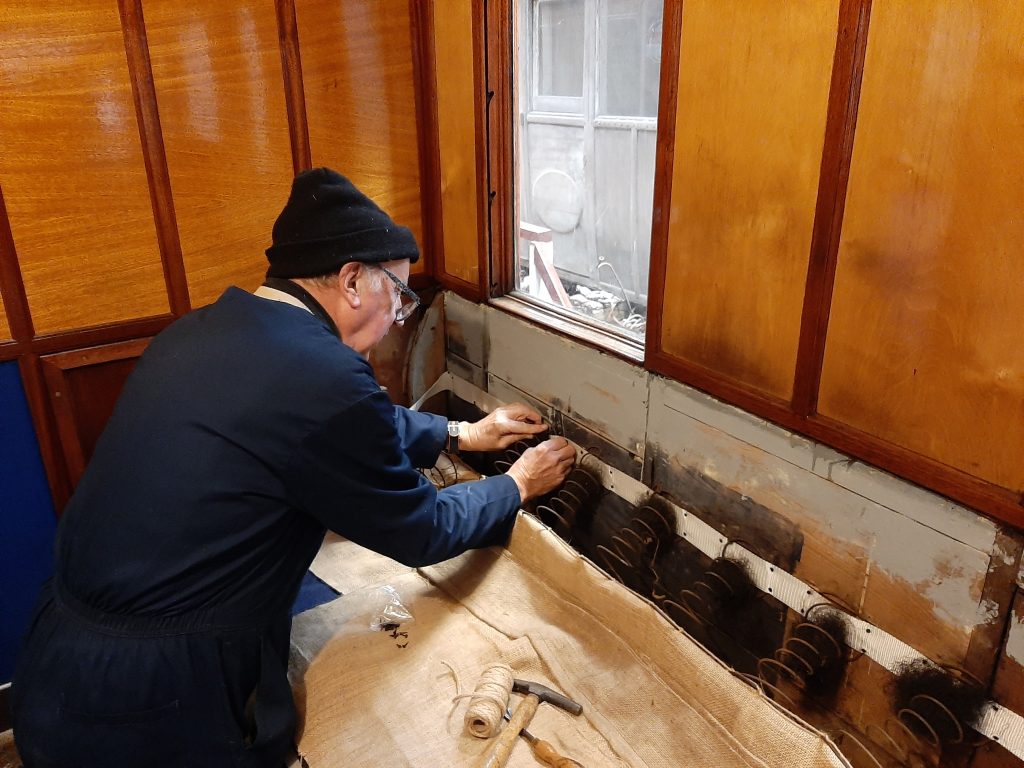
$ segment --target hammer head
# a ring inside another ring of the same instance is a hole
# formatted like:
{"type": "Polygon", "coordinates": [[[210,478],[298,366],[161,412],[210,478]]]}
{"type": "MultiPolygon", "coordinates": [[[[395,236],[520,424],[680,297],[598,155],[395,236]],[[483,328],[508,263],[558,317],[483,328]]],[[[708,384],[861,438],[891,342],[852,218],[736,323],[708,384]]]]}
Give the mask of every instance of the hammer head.
{"type": "Polygon", "coordinates": [[[537,696],[540,702],[555,705],[577,716],[583,712],[581,705],[542,684],[515,678],[512,690],[516,693],[537,696]]]}

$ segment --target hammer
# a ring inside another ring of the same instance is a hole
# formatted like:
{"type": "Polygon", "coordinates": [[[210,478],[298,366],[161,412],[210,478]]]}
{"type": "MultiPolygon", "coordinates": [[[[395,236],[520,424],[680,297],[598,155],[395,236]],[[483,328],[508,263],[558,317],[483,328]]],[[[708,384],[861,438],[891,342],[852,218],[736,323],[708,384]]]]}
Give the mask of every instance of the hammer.
{"type": "MultiPolygon", "coordinates": [[[[520,702],[506,727],[496,739],[492,749],[478,768],[503,768],[507,761],[521,731],[529,725],[541,702],[557,706],[577,716],[582,713],[582,706],[542,684],[523,680],[515,679],[513,685],[512,692],[525,694],[525,698],[520,702]]],[[[552,757],[559,759],[556,754],[552,757]]]]}

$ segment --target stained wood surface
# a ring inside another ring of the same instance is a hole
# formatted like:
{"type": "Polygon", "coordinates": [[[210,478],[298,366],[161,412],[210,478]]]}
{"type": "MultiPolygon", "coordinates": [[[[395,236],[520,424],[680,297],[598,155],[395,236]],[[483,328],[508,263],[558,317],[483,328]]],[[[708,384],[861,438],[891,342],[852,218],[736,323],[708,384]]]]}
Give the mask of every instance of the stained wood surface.
{"type": "Polygon", "coordinates": [[[201,306],[213,301],[232,284],[251,290],[260,284],[266,269],[264,249],[270,245],[272,224],[287,199],[293,172],[275,9],[272,3],[243,0],[188,7],[166,0],[145,2],[145,21],[179,235],[192,306],[201,306]]]}
{"type": "Polygon", "coordinates": [[[117,6],[100,0],[85,0],[74,4],[7,4],[0,42],[0,170],[9,220],[36,333],[48,333],[167,313],[168,303],[117,6]]]}
{"type": "Polygon", "coordinates": [[[1024,151],[1019,128],[1024,117],[1018,88],[1012,88],[1024,66],[1024,8],[1020,4],[878,0],[874,1],[858,123],[819,398],[821,414],[1011,490],[1024,488],[1024,347],[1021,343],[1020,307],[1024,302],[1024,269],[1020,257],[1024,220],[1020,212],[1024,151]]]}
{"type": "Polygon", "coordinates": [[[0,300],[0,342],[9,340],[12,338],[7,320],[6,312],[2,300],[0,300]]]}
{"type": "Polygon", "coordinates": [[[477,283],[479,279],[480,224],[478,213],[479,185],[483,180],[477,178],[475,117],[478,88],[474,82],[472,4],[467,0],[460,0],[447,5],[443,13],[435,15],[433,29],[435,50],[439,153],[440,157],[442,214],[444,241],[442,268],[445,273],[470,283],[477,283]]]}
{"type": "Polygon", "coordinates": [[[776,6],[715,0],[687,0],[683,8],[673,172],[660,348],[668,354],[693,362],[785,400],[791,395],[826,116],[831,67],[836,43],[838,4],[803,0],[776,6]]]}
{"type": "MultiPolygon", "coordinates": [[[[399,223],[408,226],[422,244],[421,198],[410,15],[408,0],[297,0],[296,8],[306,106],[313,166],[330,166],[349,178],[399,223]]],[[[413,272],[423,272],[424,260],[413,266],[413,272]]]]}
{"type": "Polygon", "coordinates": [[[68,478],[73,486],[77,483],[112,412],[125,381],[150,340],[142,339],[99,347],[45,356],[41,361],[51,406],[57,425],[61,452],[68,478]]]}

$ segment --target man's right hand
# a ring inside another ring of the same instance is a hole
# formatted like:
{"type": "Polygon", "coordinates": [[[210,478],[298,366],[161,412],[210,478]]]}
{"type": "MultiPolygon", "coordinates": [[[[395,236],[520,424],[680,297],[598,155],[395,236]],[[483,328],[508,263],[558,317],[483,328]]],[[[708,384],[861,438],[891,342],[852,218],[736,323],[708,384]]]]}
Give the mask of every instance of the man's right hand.
{"type": "Polygon", "coordinates": [[[552,437],[536,446],[527,449],[522,455],[510,468],[507,473],[514,479],[519,489],[522,503],[553,490],[561,485],[574,464],[576,457],[575,449],[564,437],[552,437]]]}

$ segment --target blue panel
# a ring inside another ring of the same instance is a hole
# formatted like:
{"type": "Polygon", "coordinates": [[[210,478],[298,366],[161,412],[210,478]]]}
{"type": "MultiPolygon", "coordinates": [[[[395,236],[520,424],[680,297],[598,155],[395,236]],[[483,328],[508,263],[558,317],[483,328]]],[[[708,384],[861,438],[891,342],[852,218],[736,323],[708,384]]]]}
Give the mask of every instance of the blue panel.
{"type": "Polygon", "coordinates": [[[55,515],[38,445],[16,363],[0,363],[0,618],[0,684],[12,678],[15,655],[28,625],[40,586],[51,574],[53,565],[53,546],[55,530],[55,515]]]}
{"type": "Polygon", "coordinates": [[[340,593],[324,582],[311,571],[307,571],[300,586],[300,589],[291,610],[292,616],[330,601],[338,597],[340,593]]]}

